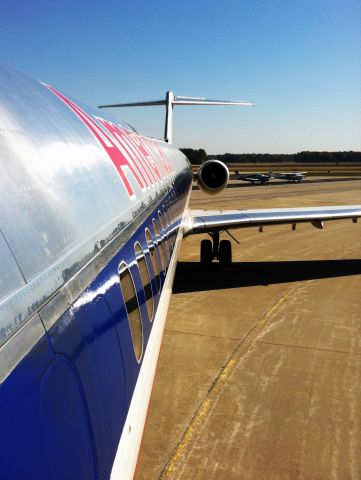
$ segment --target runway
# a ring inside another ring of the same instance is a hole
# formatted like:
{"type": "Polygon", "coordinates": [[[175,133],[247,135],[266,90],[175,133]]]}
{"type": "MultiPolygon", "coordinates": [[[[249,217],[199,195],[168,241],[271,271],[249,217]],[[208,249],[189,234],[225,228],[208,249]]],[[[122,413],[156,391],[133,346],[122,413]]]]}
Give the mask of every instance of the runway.
{"type": "MultiPolygon", "coordinates": [[[[255,228],[232,232],[241,244],[233,243],[233,265],[222,269],[215,263],[207,273],[199,265],[199,242],[206,236],[195,235],[183,241],[138,467],[137,479],[331,479],[361,479],[361,224],[345,220],[326,223],[322,231],[308,224],[299,225],[294,232],[290,226],[268,227],[261,233],[255,228]]],[[[347,180],[259,186],[228,188],[217,196],[209,196],[198,190],[192,191],[191,208],[226,209],[288,207],[361,204],[361,180],[347,180]]]]}

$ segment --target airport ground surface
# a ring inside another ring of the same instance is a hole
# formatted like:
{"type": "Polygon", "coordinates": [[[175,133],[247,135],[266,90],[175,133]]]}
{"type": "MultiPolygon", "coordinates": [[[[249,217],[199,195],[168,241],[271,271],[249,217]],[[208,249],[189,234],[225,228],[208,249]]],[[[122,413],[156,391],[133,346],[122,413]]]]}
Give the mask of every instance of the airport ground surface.
{"type": "MultiPolygon", "coordinates": [[[[256,228],[233,231],[241,245],[233,244],[234,264],[222,270],[214,263],[209,273],[204,273],[198,264],[200,235],[189,237],[183,241],[143,442],[137,474],[137,480],[168,479],[361,479],[361,222],[340,221],[327,223],[322,231],[307,224],[299,225],[294,233],[289,226],[268,227],[260,234],[256,228]]],[[[353,180],[260,186],[236,186],[213,198],[196,189],[192,194],[191,208],[222,209],[315,206],[346,204],[361,204],[361,180],[353,180]]]]}

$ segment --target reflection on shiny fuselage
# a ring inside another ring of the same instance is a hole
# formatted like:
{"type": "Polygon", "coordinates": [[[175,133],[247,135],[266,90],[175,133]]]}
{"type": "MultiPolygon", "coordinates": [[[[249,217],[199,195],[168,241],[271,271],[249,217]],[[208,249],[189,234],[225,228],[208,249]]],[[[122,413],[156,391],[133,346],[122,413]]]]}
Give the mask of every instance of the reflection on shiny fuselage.
{"type": "Polygon", "coordinates": [[[181,226],[192,178],[188,162],[179,151],[163,142],[141,137],[128,126],[99,118],[97,112],[64,99],[49,88],[5,67],[0,70],[0,85],[2,122],[1,153],[0,262],[0,348],[1,476],[5,478],[76,479],[109,478],[140,373],[149,366],[144,364],[145,353],[156,323],[170,264],[174,255],[175,238],[182,235],[181,226]]]}

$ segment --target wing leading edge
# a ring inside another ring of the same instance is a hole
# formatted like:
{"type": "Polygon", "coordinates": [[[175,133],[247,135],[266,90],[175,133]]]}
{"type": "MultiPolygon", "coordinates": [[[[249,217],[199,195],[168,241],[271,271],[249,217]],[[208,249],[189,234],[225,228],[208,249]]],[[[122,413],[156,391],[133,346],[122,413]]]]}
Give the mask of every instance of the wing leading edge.
{"type": "Polygon", "coordinates": [[[311,223],[318,228],[322,228],[322,222],[327,221],[343,219],[351,219],[355,224],[361,216],[361,205],[354,205],[350,206],[341,206],[296,208],[262,209],[254,210],[234,210],[230,211],[214,210],[190,210],[188,221],[185,226],[184,235],[198,234],[217,231],[250,227],[261,227],[269,225],[290,224],[294,225],[298,223],[311,223]]]}

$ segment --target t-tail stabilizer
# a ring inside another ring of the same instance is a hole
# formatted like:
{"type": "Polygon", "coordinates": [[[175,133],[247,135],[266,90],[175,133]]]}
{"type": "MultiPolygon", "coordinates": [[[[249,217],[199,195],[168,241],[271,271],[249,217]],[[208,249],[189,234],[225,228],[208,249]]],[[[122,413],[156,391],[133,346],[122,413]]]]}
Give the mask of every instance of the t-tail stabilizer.
{"type": "Polygon", "coordinates": [[[173,131],[173,107],[176,105],[227,105],[250,106],[255,106],[254,102],[238,101],[208,100],[209,99],[195,97],[175,96],[172,91],[167,91],[165,100],[146,101],[140,102],[126,103],[102,105],[98,108],[134,107],[132,106],[153,106],[166,105],[166,115],[164,139],[167,143],[172,143],[173,131]]]}

